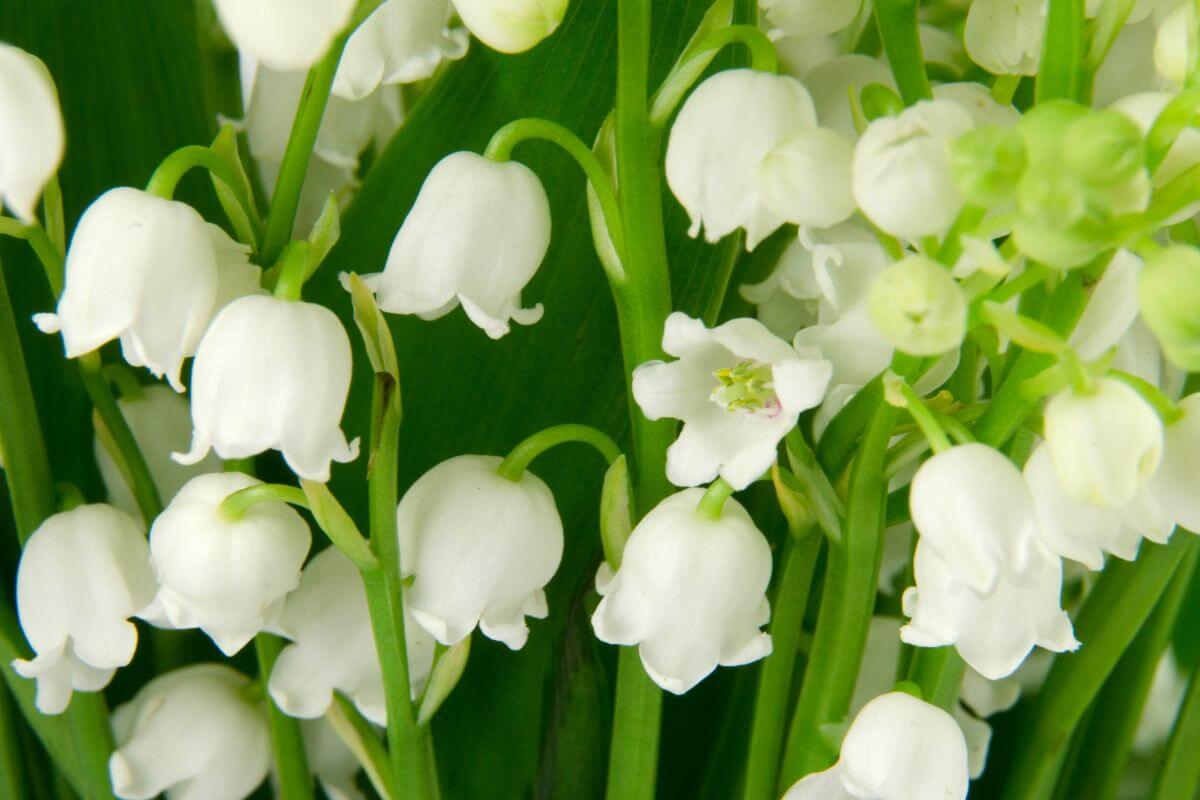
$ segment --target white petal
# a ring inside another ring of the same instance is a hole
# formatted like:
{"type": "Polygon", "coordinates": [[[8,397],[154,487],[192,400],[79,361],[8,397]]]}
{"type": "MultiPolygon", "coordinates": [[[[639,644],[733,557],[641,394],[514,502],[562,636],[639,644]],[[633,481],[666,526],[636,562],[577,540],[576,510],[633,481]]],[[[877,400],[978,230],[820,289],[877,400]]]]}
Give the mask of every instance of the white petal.
{"type": "Polygon", "coordinates": [[[852,141],[837,132],[822,128],[810,128],[798,133],[772,150],[763,161],[760,170],[761,190],[764,204],[772,211],[792,223],[817,227],[826,227],[842,222],[856,210],[851,184],[851,165],[854,149],[852,141]]]}
{"type": "Polygon", "coordinates": [[[823,127],[832,129],[850,138],[858,138],[849,100],[851,88],[856,92],[873,82],[896,91],[895,81],[887,64],[879,59],[860,54],[844,54],[818,64],[803,74],[804,84],[811,92],[819,123],[823,127]]]}
{"type": "Polygon", "coordinates": [[[1182,418],[1165,428],[1162,462],[1148,484],[1149,493],[1168,513],[1177,523],[1193,532],[1200,532],[1200,494],[1196,487],[1196,479],[1200,472],[1200,395],[1194,393],[1178,403],[1184,414],[1182,418]]]}
{"type": "Polygon", "coordinates": [[[568,4],[567,0],[454,0],[455,7],[464,23],[475,37],[491,48],[506,53],[517,53],[530,49],[555,31],[565,15],[568,4]]]}
{"type": "Polygon", "coordinates": [[[858,800],[855,796],[848,792],[842,782],[843,770],[840,764],[818,773],[810,774],[791,786],[781,800],[858,800]]]}
{"type": "Polygon", "coordinates": [[[450,0],[386,0],[355,31],[348,42],[340,62],[333,89],[334,94],[352,100],[361,100],[382,84],[410,83],[430,77],[443,57],[454,59],[463,56],[466,50],[465,37],[453,34],[446,28],[451,9],[450,0]]]}
{"type": "Polygon", "coordinates": [[[28,224],[36,221],[36,206],[45,186],[57,171],[63,157],[65,136],[56,88],[46,67],[38,58],[14,46],[0,42],[0,118],[5,119],[0,131],[0,204],[5,205],[23,222],[28,224]]]}
{"type": "Polygon", "coordinates": [[[974,62],[995,75],[1032,75],[1036,73],[1041,54],[1045,27],[1045,4],[1040,0],[974,0],[969,9],[963,34],[965,47],[974,62]]]}
{"type": "Polygon", "coordinates": [[[1121,340],[1132,325],[1138,314],[1137,281],[1142,265],[1141,259],[1127,250],[1119,250],[1114,256],[1099,283],[1093,288],[1091,297],[1072,333],[1069,342],[1081,358],[1088,361],[1097,359],[1121,340]]]}
{"type": "Polygon", "coordinates": [[[348,22],[355,5],[354,0],[215,0],[214,4],[221,23],[239,49],[246,50],[263,63],[275,70],[295,70],[306,69],[314,64],[325,54],[333,40],[348,22]]]}
{"type": "Polygon", "coordinates": [[[857,15],[862,4],[862,0],[763,0],[760,4],[766,11],[768,20],[772,26],[776,27],[791,35],[815,36],[834,33],[848,26],[857,15]]]}

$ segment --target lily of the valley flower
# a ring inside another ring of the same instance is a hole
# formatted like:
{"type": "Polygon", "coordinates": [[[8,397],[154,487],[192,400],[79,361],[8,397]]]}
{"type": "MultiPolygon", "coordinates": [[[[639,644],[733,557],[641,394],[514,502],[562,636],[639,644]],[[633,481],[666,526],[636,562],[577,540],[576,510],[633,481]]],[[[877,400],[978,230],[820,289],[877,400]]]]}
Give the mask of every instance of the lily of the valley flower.
{"type": "Polygon", "coordinates": [[[679,695],[689,690],[719,666],[738,666],[758,660],[771,652],[771,637],[759,629],[769,621],[770,608],[765,594],[772,570],[770,546],[743,507],[734,500],[727,500],[718,520],[701,516],[696,508],[705,491],[695,487],[671,495],[656,506],[635,527],[624,548],[619,569],[614,573],[607,564],[601,565],[596,580],[597,590],[603,597],[591,620],[597,637],[607,643],[637,647],[646,672],[662,688],[679,695]]]}
{"type": "Polygon", "coordinates": [[[1200,474],[1200,394],[1192,394],[1177,403],[1182,416],[1165,427],[1162,460],[1147,485],[1148,492],[1169,517],[1181,526],[1195,533],[1200,533],[1200,495],[1195,488],[1196,476],[1200,474]]]}
{"type": "Polygon", "coordinates": [[[849,165],[853,150],[848,140],[832,130],[819,129],[813,102],[804,86],[793,78],[747,69],[723,71],[703,82],[688,98],[671,129],[665,164],[667,183],[692,220],[690,235],[697,236],[703,227],[706,239],[712,243],[740,227],[746,230],[746,248],[750,249],[786,221],[822,227],[842,222],[855,211],[849,187],[849,165]]]}
{"type": "Polygon", "coordinates": [[[366,796],[357,787],[357,776],[362,768],[354,753],[350,750],[329,721],[325,718],[302,721],[301,726],[306,760],[310,771],[329,800],[366,800],[366,796]]]}
{"type": "Polygon", "coordinates": [[[157,377],[165,377],[177,391],[184,391],[180,375],[184,359],[193,355],[213,316],[221,306],[236,297],[258,291],[258,270],[248,263],[247,251],[216,226],[208,223],[190,206],[126,187],[109,190],[87,208],[77,226],[66,258],[65,287],[55,314],[38,314],[34,318],[42,332],[62,332],[68,357],[75,358],[119,337],[125,361],[135,366],[145,366],[157,377]]]}
{"type": "MultiPolygon", "coordinates": [[[[308,719],[320,718],[332,704],[334,690],[346,695],[365,718],[381,726],[387,722],[383,680],[370,621],[363,582],[357,568],[335,547],[329,547],[313,558],[305,568],[298,588],[286,598],[280,627],[293,641],[281,651],[269,678],[268,691],[278,707],[290,716],[308,719]]],[[[435,642],[412,618],[406,596],[405,607],[405,632],[411,693],[415,699],[423,690],[432,666],[435,642]]]]}
{"type": "Polygon", "coordinates": [[[801,412],[821,404],[833,370],[828,361],[803,355],[768,331],[759,321],[746,318],[735,319],[709,330],[701,322],[677,311],[669,316],[664,327],[663,350],[679,360],[671,362],[652,361],[638,366],[633,373],[632,392],[643,413],[650,419],[672,418],[684,420],[683,430],[667,452],[667,479],[679,486],[693,486],[722,477],[737,489],[743,489],[766,471],[774,461],[778,442],[794,427],[801,412]]]}
{"type": "Polygon", "coordinates": [[[15,660],[12,667],[20,676],[37,679],[37,707],[45,714],[58,714],[66,709],[73,691],[98,691],[108,684],[117,668],[130,663],[139,640],[135,626],[127,620],[154,598],[155,582],[144,537],[135,519],[109,505],[84,505],[52,516],[43,522],[26,543],[18,566],[16,592],[18,617],[23,631],[36,655],[33,660],[15,660]]]}
{"type": "Polygon", "coordinates": [[[807,776],[790,788],[782,800],[965,800],[968,789],[968,752],[963,733],[953,718],[943,710],[903,692],[890,692],[871,700],[856,716],[842,743],[839,761],[830,769],[807,776]]]}
{"type": "Polygon", "coordinates": [[[518,53],[528,50],[553,33],[562,21],[568,6],[568,0],[454,0],[454,6],[464,23],[473,35],[489,47],[504,53],[518,53]]]}
{"type": "Polygon", "coordinates": [[[1041,0],[976,0],[969,8],[963,33],[964,44],[972,61],[995,75],[1032,75],[1036,73],[1040,59],[1046,26],[1045,5],[1041,0]]]}
{"type": "Polygon", "coordinates": [[[469,318],[495,340],[509,332],[510,320],[528,326],[540,320],[543,307],[521,308],[519,295],[538,268],[549,246],[551,227],[549,202],[538,176],[517,161],[499,163],[470,152],[456,152],[439,161],[427,177],[390,250],[384,272],[366,279],[383,311],[435,319],[445,315],[461,304],[469,318]]]}
{"type": "Polygon", "coordinates": [[[440,463],[417,480],[400,501],[397,511],[402,573],[413,578],[406,605],[413,617],[443,645],[454,645],[469,635],[477,625],[485,635],[515,650],[524,646],[529,632],[524,617],[544,618],[548,613],[544,588],[559,566],[563,550],[563,526],[552,495],[545,483],[528,471],[515,482],[497,473],[501,458],[465,454],[440,463]]]}
{"type": "Polygon", "coordinates": [[[767,21],[773,26],[790,35],[816,36],[836,33],[851,23],[857,15],[862,5],[862,0],[761,0],[760,5],[766,12],[767,21]]]}
{"type": "Polygon", "coordinates": [[[37,202],[43,189],[57,171],[62,159],[65,143],[64,127],[55,86],[46,66],[38,58],[19,48],[0,42],[0,138],[0,204],[5,205],[24,223],[34,223],[37,202]]]}
{"type": "Polygon", "coordinates": [[[215,0],[214,5],[220,22],[238,49],[251,53],[258,60],[276,70],[301,70],[309,68],[324,56],[335,38],[349,22],[356,3],[352,0],[215,0]]]}
{"type": "Polygon", "coordinates": [[[339,426],[351,378],[351,352],[349,340],[335,314],[320,305],[265,296],[248,296],[229,304],[213,321],[198,348],[192,375],[192,417],[194,429],[190,451],[173,457],[182,464],[196,463],[212,449],[225,459],[247,458],[269,449],[279,449],[291,469],[303,479],[328,481],[331,461],[349,462],[358,456],[358,440],[349,443],[339,426]]]}
{"type": "MultiPolygon", "coordinates": [[[[171,458],[171,453],[187,448],[191,434],[191,421],[187,400],[164,385],[143,386],[137,395],[122,397],[118,404],[145,459],[159,496],[168,503],[188,480],[202,474],[221,470],[221,460],[214,454],[210,454],[196,464],[189,466],[180,465],[171,458]]],[[[94,448],[97,464],[107,492],[110,504],[132,515],[140,514],[135,498],[116,463],[97,437],[94,448]]]]}
{"type": "Polygon", "coordinates": [[[966,332],[967,322],[967,300],[948,270],[925,256],[913,255],[894,263],[876,277],[872,284],[868,301],[868,310],[875,325],[897,349],[910,354],[926,356],[935,355],[958,349],[966,332]]]}
{"type": "Polygon", "coordinates": [[[149,682],[127,703],[115,709],[112,717],[116,748],[108,763],[114,793],[123,800],[149,800],[165,792],[169,797],[211,800],[239,800],[250,795],[266,778],[271,761],[270,738],[264,705],[248,698],[249,679],[226,665],[198,664],[167,673],[149,682]]]}
{"type": "Polygon", "coordinates": [[[1067,389],[1054,396],[1046,405],[1044,427],[1045,436],[1051,458],[1063,489],[1074,498],[1096,506],[1118,508],[1130,503],[1153,474],[1162,455],[1163,425],[1156,412],[1134,389],[1116,379],[1104,378],[1096,381],[1090,392],[1067,389]]]}
{"type": "Polygon", "coordinates": [[[284,502],[255,503],[234,520],[219,508],[227,495],[262,482],[236,471],[197,476],[188,482],[155,520],[150,531],[150,557],[160,585],[154,604],[139,615],[177,629],[200,628],[226,655],[233,656],[261,630],[275,628],[285,595],[296,587],[312,539],[306,522],[284,502]]]}

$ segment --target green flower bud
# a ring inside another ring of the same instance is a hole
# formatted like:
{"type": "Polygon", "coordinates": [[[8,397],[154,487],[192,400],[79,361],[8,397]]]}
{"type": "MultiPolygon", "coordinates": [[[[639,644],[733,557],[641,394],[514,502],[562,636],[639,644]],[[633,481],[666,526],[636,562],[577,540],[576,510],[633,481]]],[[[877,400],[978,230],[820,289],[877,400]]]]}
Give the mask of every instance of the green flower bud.
{"type": "Polygon", "coordinates": [[[1088,211],[1088,187],[1076,176],[1063,170],[1051,168],[1046,164],[1028,171],[1022,178],[1017,190],[1017,207],[1022,216],[1037,220],[1052,227],[1069,227],[1081,220],[1088,211]]]}
{"type": "Polygon", "coordinates": [[[937,355],[959,347],[965,334],[967,314],[966,299],[949,272],[939,264],[923,256],[910,256],[890,266],[877,277],[870,288],[868,299],[868,312],[873,323],[896,348],[909,354],[922,356],[937,355]]]}
{"type": "Polygon", "coordinates": [[[998,205],[1012,198],[1026,165],[1025,148],[1020,136],[1013,130],[997,126],[986,126],[969,131],[956,141],[951,152],[951,163],[956,186],[970,204],[984,207],[998,205]]]}
{"type": "Polygon", "coordinates": [[[1182,369],[1189,371],[1200,371],[1200,316],[1196,313],[1200,305],[1200,251],[1191,247],[1176,245],[1166,248],[1147,259],[1139,277],[1138,291],[1142,317],[1156,336],[1167,358],[1182,369]]]}
{"type": "Polygon", "coordinates": [[[1145,146],[1140,129],[1129,117],[1115,110],[1094,111],[1071,122],[1064,133],[1062,157],[1067,169],[1083,180],[1098,186],[1110,186],[1129,179],[1145,164],[1145,146]]]}
{"type": "Polygon", "coordinates": [[[1061,227],[1036,216],[1019,217],[1014,223],[1012,234],[1019,250],[1029,257],[1046,265],[1064,270],[1083,266],[1112,244],[1110,238],[1112,230],[1109,221],[1095,214],[1090,214],[1069,227],[1061,227]]]}
{"type": "Polygon", "coordinates": [[[899,115],[904,109],[904,104],[894,91],[888,87],[878,83],[872,83],[867,85],[861,90],[860,97],[863,114],[869,122],[881,117],[899,115]]]}
{"type": "Polygon", "coordinates": [[[1016,128],[1024,142],[1029,164],[1058,162],[1062,151],[1064,134],[1069,125],[1076,120],[1089,114],[1089,108],[1073,102],[1065,100],[1053,100],[1036,105],[1023,115],[1016,128]]]}

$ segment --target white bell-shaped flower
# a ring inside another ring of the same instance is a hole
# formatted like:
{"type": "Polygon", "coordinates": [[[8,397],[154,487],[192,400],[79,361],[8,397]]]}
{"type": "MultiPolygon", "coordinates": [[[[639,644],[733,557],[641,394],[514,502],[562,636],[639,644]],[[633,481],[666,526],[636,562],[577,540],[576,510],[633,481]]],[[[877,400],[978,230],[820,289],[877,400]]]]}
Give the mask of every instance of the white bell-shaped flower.
{"type": "Polygon", "coordinates": [[[880,117],[870,123],[859,139],[854,153],[853,174],[854,195],[862,212],[885,232],[910,240],[945,233],[962,208],[963,200],[954,183],[948,150],[955,139],[973,127],[971,115],[956,103],[948,100],[922,101],[893,117],[880,117]]]}
{"type": "MultiPolygon", "coordinates": [[[[280,627],[293,642],[282,649],[268,681],[268,692],[278,707],[289,716],[307,719],[320,718],[329,708],[335,691],[345,694],[365,718],[381,726],[386,724],[387,716],[383,680],[361,575],[353,564],[335,547],[329,547],[314,557],[305,568],[298,588],[286,598],[280,627]]],[[[423,691],[432,667],[435,641],[412,617],[405,599],[405,632],[411,693],[415,699],[423,691]]]]}
{"type": "Polygon", "coordinates": [[[793,36],[816,36],[836,33],[850,24],[858,14],[863,0],[760,0],[759,5],[765,10],[767,20],[771,26],[793,36]]]}
{"type": "Polygon", "coordinates": [[[21,627],[36,656],[31,660],[15,660],[12,665],[17,674],[37,680],[37,707],[46,715],[64,712],[74,691],[97,691],[107,685],[117,668],[130,663],[139,639],[135,625],[127,620],[154,598],[155,582],[143,533],[134,518],[110,506],[97,504],[80,506],[47,518],[27,541],[19,563],[16,582],[17,610],[21,627]]]}
{"type": "Polygon", "coordinates": [[[603,598],[591,618],[595,634],[602,642],[637,647],[646,672],[661,688],[676,694],[685,693],[720,666],[738,666],[761,659],[771,652],[771,637],[759,629],[769,621],[770,611],[766,593],[772,569],[771,548],[744,508],[733,499],[727,500],[718,520],[708,519],[696,511],[705,490],[692,487],[665,498],[636,525],[624,548],[619,569],[614,573],[607,564],[600,565],[595,586],[603,598]]]}
{"type": "Polygon", "coordinates": [[[383,274],[366,277],[367,285],[375,291],[380,308],[390,313],[415,314],[426,320],[440,318],[461,304],[470,320],[495,340],[508,333],[511,321],[530,326],[542,318],[542,305],[522,309],[519,294],[537,270],[549,246],[551,231],[550,204],[539,179],[530,169],[517,162],[497,162],[470,152],[455,152],[442,159],[428,175],[413,206],[393,241],[383,274]]]}
{"type": "Polygon", "coordinates": [[[381,86],[409,83],[429,78],[443,59],[459,59],[465,54],[467,47],[466,32],[460,29],[450,30],[447,25],[452,9],[450,0],[386,0],[358,27],[350,38],[341,59],[333,88],[333,94],[351,100],[361,100],[381,86]]]}
{"type": "Polygon", "coordinates": [[[530,49],[555,31],[565,15],[569,0],[454,0],[454,6],[462,20],[473,35],[489,47],[504,53],[518,53],[530,49]]]}
{"type": "Polygon", "coordinates": [[[1046,24],[1045,3],[1041,0],[975,0],[969,8],[963,33],[964,44],[972,61],[995,75],[1036,75],[1042,51],[1046,24]]]}
{"type": "Polygon", "coordinates": [[[258,60],[275,70],[307,70],[323,57],[333,41],[349,22],[356,4],[354,0],[213,0],[220,22],[238,49],[250,53],[258,60]]]}
{"type": "Polygon", "coordinates": [[[37,314],[34,319],[44,333],[62,332],[67,357],[75,358],[119,337],[125,361],[135,366],[144,366],[157,377],[165,377],[177,391],[184,391],[180,375],[184,359],[194,354],[203,334],[222,302],[258,289],[258,270],[247,262],[247,249],[233,242],[221,229],[208,223],[190,206],[127,187],[108,190],[87,208],[76,227],[66,259],[65,286],[55,314],[37,314]]]}
{"type": "Polygon", "coordinates": [[[1200,533],[1200,493],[1196,489],[1196,480],[1200,473],[1200,394],[1193,394],[1182,399],[1178,405],[1184,416],[1165,427],[1162,460],[1146,487],[1149,494],[1171,519],[1191,532],[1200,533]]]}
{"type": "Polygon", "coordinates": [[[544,588],[558,568],[563,552],[562,523],[551,492],[544,482],[527,470],[516,482],[497,474],[500,457],[465,455],[445,460],[421,476],[403,496],[397,509],[402,574],[413,577],[406,606],[415,619],[443,645],[457,644],[478,626],[485,635],[515,650],[524,646],[528,635],[525,616],[543,618],[548,614],[544,588]]]}
{"type": "MultiPolygon", "coordinates": [[[[186,399],[165,386],[158,384],[142,387],[138,395],[119,398],[118,404],[144,457],[160,498],[168,503],[188,480],[202,474],[221,470],[221,460],[211,453],[195,465],[183,466],[172,460],[171,453],[188,447],[192,430],[189,406],[186,399]]],[[[126,480],[110,454],[97,437],[94,446],[96,461],[108,495],[109,503],[133,516],[140,513],[135,499],[126,480]]]]}
{"type": "Polygon", "coordinates": [[[1042,542],[1055,554],[1081,563],[1093,570],[1102,569],[1105,552],[1129,561],[1136,557],[1142,538],[1161,543],[1166,541],[1174,527],[1174,522],[1153,497],[1148,488],[1137,493],[1131,501],[1122,507],[1101,507],[1077,499],[1063,489],[1047,446],[1041,443],[1034,451],[1024,467],[1024,475],[1036,508],[1042,542]]]}
{"type": "Polygon", "coordinates": [[[833,370],[828,361],[803,355],[771,333],[757,320],[739,317],[709,330],[702,322],[675,311],[666,320],[662,349],[679,360],[671,362],[651,361],[638,366],[633,373],[632,392],[644,415],[651,420],[672,418],[684,421],[680,435],[667,451],[667,478],[677,486],[695,486],[722,477],[740,491],[763,474],[774,464],[778,442],[794,427],[801,412],[821,404],[833,370]]]}
{"type": "Polygon", "coordinates": [[[291,469],[303,479],[328,481],[331,461],[349,462],[358,456],[358,440],[348,443],[339,425],[349,389],[352,368],[350,342],[335,314],[320,305],[265,296],[248,296],[235,301],[217,314],[198,349],[192,372],[192,404],[193,436],[190,452],[172,456],[182,464],[196,463],[212,449],[225,459],[248,458],[269,449],[279,449],[291,469]]]}
{"type": "Polygon", "coordinates": [[[1032,500],[1018,468],[1000,452],[983,444],[969,443],[953,447],[930,458],[918,469],[910,487],[910,507],[913,521],[926,548],[934,551],[953,571],[958,581],[980,593],[990,592],[1006,572],[1020,572],[1028,564],[1037,535],[1037,525],[1032,500]]]}
{"type": "Polygon", "coordinates": [[[155,520],[150,531],[150,558],[160,585],[154,603],[139,615],[151,621],[177,629],[200,628],[229,657],[239,652],[259,631],[275,629],[285,595],[299,584],[300,571],[311,544],[310,530],[299,514],[283,501],[255,503],[236,519],[228,517],[219,509],[224,498],[237,491],[263,482],[238,472],[219,472],[199,476],[189,481],[155,520]]]}
{"type": "Polygon", "coordinates": [[[837,132],[817,129],[816,113],[811,97],[800,82],[790,77],[748,69],[723,70],[702,83],[686,100],[671,129],[664,168],[670,189],[690,216],[693,237],[703,229],[707,241],[714,242],[739,228],[745,228],[748,251],[786,221],[821,226],[836,224],[852,214],[855,206],[846,185],[851,150],[848,142],[837,132]]]}
{"type": "Polygon", "coordinates": [[[1046,405],[1044,417],[1044,434],[1053,463],[1063,489],[1074,498],[1096,506],[1118,508],[1130,503],[1156,470],[1162,454],[1163,425],[1153,407],[1128,385],[1115,379],[1103,378],[1095,382],[1091,392],[1085,394],[1070,388],[1059,392],[1046,405]]]}
{"type": "Polygon", "coordinates": [[[15,46],[0,42],[0,132],[0,204],[8,207],[22,222],[31,223],[36,220],[36,206],[45,186],[54,176],[62,160],[65,144],[64,126],[55,85],[45,65],[35,56],[15,46]]]}
{"type": "Polygon", "coordinates": [[[903,642],[920,647],[954,646],[966,663],[986,678],[995,680],[1008,676],[1022,663],[1035,645],[1058,653],[1078,648],[1069,616],[1061,609],[1062,563],[1037,541],[1031,546],[1025,567],[1018,573],[1004,573],[989,592],[979,593],[961,581],[959,566],[942,559],[925,539],[918,540],[914,558],[915,587],[908,588],[903,595],[903,611],[911,620],[900,630],[903,642]]]}
{"type": "Polygon", "coordinates": [[[130,701],[113,710],[113,725],[116,748],[108,763],[114,793],[123,800],[150,800],[165,792],[168,797],[183,800],[241,800],[251,794],[267,776],[271,761],[270,737],[264,705],[249,698],[250,680],[240,673],[222,664],[198,664],[164,674],[147,683],[130,701]]]}
{"type": "Polygon", "coordinates": [[[903,692],[888,692],[867,703],[854,719],[842,743],[839,761],[828,770],[806,776],[788,790],[782,800],[965,800],[969,782],[967,745],[962,731],[952,716],[941,709],[903,692]]]}

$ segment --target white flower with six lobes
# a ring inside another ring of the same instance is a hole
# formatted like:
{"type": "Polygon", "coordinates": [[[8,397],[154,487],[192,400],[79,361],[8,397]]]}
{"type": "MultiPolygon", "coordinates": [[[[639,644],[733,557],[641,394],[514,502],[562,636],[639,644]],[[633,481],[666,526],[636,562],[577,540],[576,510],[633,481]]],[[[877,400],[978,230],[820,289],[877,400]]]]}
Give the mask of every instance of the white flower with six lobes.
{"type": "Polygon", "coordinates": [[[1062,487],[1070,496],[1092,505],[1110,508],[1120,508],[1131,502],[1154,473],[1160,462],[1163,446],[1163,425],[1153,407],[1128,385],[1116,379],[1104,378],[1094,382],[1093,390],[1086,394],[1070,389],[1058,393],[1046,405],[1044,416],[1044,433],[1050,455],[1062,487]]]}
{"type": "Polygon", "coordinates": [[[149,800],[164,793],[179,800],[240,800],[250,795],[267,777],[271,761],[270,738],[264,705],[247,699],[250,679],[226,665],[209,663],[190,666],[161,675],[144,686],[129,702],[115,709],[112,717],[116,748],[109,760],[109,771],[114,793],[123,800],[149,800]]]}
{"type": "Polygon", "coordinates": [[[238,518],[228,518],[220,508],[222,501],[232,493],[263,482],[238,472],[204,474],[189,481],[152,524],[149,538],[151,562],[160,584],[154,603],[138,616],[177,629],[200,628],[229,657],[239,652],[259,631],[275,629],[285,595],[296,588],[312,539],[307,525],[297,512],[284,502],[255,503],[238,518]]]}
{"type": "Polygon", "coordinates": [[[307,70],[323,57],[335,38],[349,22],[356,3],[352,0],[215,0],[214,5],[221,24],[239,50],[249,52],[259,61],[276,70],[307,70]]]}
{"type": "Polygon", "coordinates": [[[55,86],[46,66],[36,57],[19,48],[0,41],[0,121],[0,198],[0,205],[6,205],[23,223],[35,222],[37,202],[45,186],[54,176],[61,162],[65,145],[64,127],[55,86]]]}
{"type": "Polygon", "coordinates": [[[645,670],[661,688],[679,695],[689,690],[720,666],[737,666],[753,662],[771,653],[771,637],[759,629],[769,621],[770,609],[766,593],[772,569],[771,547],[743,507],[733,499],[726,500],[720,519],[707,519],[696,510],[705,490],[693,487],[665,498],[636,525],[624,548],[616,573],[603,563],[596,576],[596,589],[603,597],[591,620],[596,635],[602,642],[637,647],[645,670]]]}
{"type": "MultiPolygon", "coordinates": [[[[117,402],[145,459],[158,494],[164,502],[169,502],[187,481],[201,474],[221,471],[221,460],[211,453],[195,465],[185,466],[176,463],[171,457],[172,452],[186,448],[191,437],[191,420],[187,400],[163,384],[142,386],[138,395],[121,397],[117,402]]],[[[131,489],[114,460],[97,435],[94,445],[94,454],[111,505],[134,516],[140,513],[131,489]]]]}
{"type": "Polygon", "coordinates": [[[515,161],[500,163],[470,152],[456,152],[445,157],[431,170],[393,242],[383,273],[364,278],[385,313],[416,314],[426,320],[440,318],[461,304],[469,319],[495,340],[509,333],[510,321],[529,326],[542,318],[542,305],[522,309],[519,294],[538,269],[549,246],[551,231],[550,204],[540,181],[530,169],[515,161]]]}
{"type": "Polygon", "coordinates": [[[483,634],[516,650],[524,646],[529,632],[524,617],[544,618],[548,613],[544,588],[558,568],[563,550],[563,528],[551,491],[538,477],[527,471],[515,482],[496,473],[502,459],[490,456],[464,455],[445,460],[421,476],[404,495],[397,507],[397,516],[402,575],[413,578],[406,604],[416,621],[444,645],[454,645],[469,635],[477,625],[483,634]]]}
{"type": "Polygon", "coordinates": [[[454,0],[454,6],[464,23],[473,35],[489,47],[498,51],[511,54],[528,50],[553,33],[562,21],[568,6],[568,0],[454,0]]]}
{"type": "Polygon", "coordinates": [[[351,100],[362,100],[380,86],[409,83],[429,78],[443,59],[459,59],[467,52],[467,33],[461,29],[449,30],[447,25],[452,9],[450,0],[386,0],[357,28],[350,38],[340,61],[332,90],[334,95],[351,100]]]}
{"type": "Polygon", "coordinates": [[[849,166],[853,150],[849,140],[834,131],[818,128],[815,107],[805,87],[794,78],[748,69],[722,71],[702,83],[686,100],[670,132],[664,169],[669,187],[691,218],[690,235],[698,235],[703,227],[705,238],[712,243],[739,228],[745,228],[748,251],[785,222],[824,227],[843,221],[855,211],[849,185],[849,166]]]}
{"type": "Polygon", "coordinates": [[[117,668],[129,664],[135,652],[138,638],[136,626],[127,620],[154,598],[155,582],[143,533],[135,519],[109,505],[83,505],[47,518],[27,541],[19,563],[16,584],[17,611],[23,633],[37,655],[31,660],[14,660],[11,665],[19,675],[37,680],[37,707],[45,714],[59,714],[67,708],[73,691],[98,691],[108,684],[117,668]]]}
{"type": "Polygon", "coordinates": [[[183,202],[163,199],[133,188],[113,188],[89,205],[76,227],[65,262],[65,287],[55,314],[37,314],[33,319],[44,333],[62,332],[68,358],[77,358],[119,337],[124,359],[133,366],[144,366],[157,377],[165,377],[177,391],[184,391],[180,375],[184,359],[193,355],[217,309],[232,299],[258,290],[258,269],[249,264],[245,249],[183,202]]]}
{"type": "Polygon", "coordinates": [[[973,127],[971,115],[952,100],[922,101],[893,117],[881,117],[871,122],[856,144],[853,165],[853,192],[859,207],[870,220],[887,233],[909,240],[945,233],[962,208],[963,200],[953,180],[948,150],[955,139],[973,127]]]}
{"type": "Polygon", "coordinates": [[[942,709],[902,692],[890,692],[874,698],[859,711],[842,742],[839,761],[828,770],[806,776],[788,790],[781,800],[964,800],[967,796],[969,779],[967,745],[958,723],[942,709]]]}
{"type": "Polygon", "coordinates": [[[666,320],[662,349],[679,360],[671,362],[652,361],[638,366],[633,372],[632,393],[647,419],[675,418],[684,422],[680,435],[667,451],[667,478],[677,486],[695,486],[722,477],[740,491],[762,475],[774,462],[779,441],[794,427],[801,412],[821,404],[832,373],[832,365],[826,360],[803,355],[771,333],[757,320],[739,317],[709,330],[702,322],[675,311],[666,320]]]}
{"type": "Polygon", "coordinates": [[[358,456],[358,440],[349,443],[339,426],[349,388],[351,373],[351,342],[334,313],[319,305],[264,296],[249,296],[231,303],[213,320],[198,349],[192,372],[192,417],[194,429],[191,448],[187,454],[173,454],[178,463],[195,464],[213,448],[223,459],[247,458],[269,449],[279,449],[290,468],[303,479],[328,481],[331,461],[349,462],[358,456]]]}
{"type": "MultiPolygon", "coordinates": [[[[362,579],[356,567],[335,547],[328,547],[313,558],[305,568],[298,588],[286,597],[280,629],[293,641],[282,649],[269,678],[267,690],[278,707],[291,717],[318,719],[330,708],[335,690],[346,695],[365,718],[383,727],[387,721],[383,682],[362,579]]],[[[414,699],[423,691],[433,663],[435,642],[411,617],[407,596],[405,600],[405,633],[411,693],[414,699]]]]}

